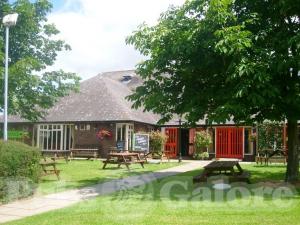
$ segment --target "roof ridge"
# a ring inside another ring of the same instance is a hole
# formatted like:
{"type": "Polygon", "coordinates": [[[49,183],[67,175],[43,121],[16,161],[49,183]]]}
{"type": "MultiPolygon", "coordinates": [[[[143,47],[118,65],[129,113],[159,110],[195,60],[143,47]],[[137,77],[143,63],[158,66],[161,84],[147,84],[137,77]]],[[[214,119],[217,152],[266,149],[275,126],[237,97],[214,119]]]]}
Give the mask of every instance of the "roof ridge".
{"type": "Polygon", "coordinates": [[[101,72],[101,74],[110,73],[124,72],[133,71],[135,72],[137,70],[133,69],[127,69],[125,70],[119,70],[107,71],[101,72]]]}

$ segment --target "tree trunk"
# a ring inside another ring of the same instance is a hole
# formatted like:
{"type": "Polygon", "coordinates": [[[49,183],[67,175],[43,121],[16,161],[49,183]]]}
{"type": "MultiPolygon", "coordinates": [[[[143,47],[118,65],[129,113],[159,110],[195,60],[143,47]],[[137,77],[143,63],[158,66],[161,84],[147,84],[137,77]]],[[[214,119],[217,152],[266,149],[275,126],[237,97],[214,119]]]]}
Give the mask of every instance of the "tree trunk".
{"type": "Polygon", "coordinates": [[[297,181],[299,176],[299,165],[298,146],[298,133],[297,120],[289,119],[288,120],[288,128],[287,126],[288,132],[288,158],[286,174],[286,179],[285,177],[286,182],[290,182],[297,181]]]}

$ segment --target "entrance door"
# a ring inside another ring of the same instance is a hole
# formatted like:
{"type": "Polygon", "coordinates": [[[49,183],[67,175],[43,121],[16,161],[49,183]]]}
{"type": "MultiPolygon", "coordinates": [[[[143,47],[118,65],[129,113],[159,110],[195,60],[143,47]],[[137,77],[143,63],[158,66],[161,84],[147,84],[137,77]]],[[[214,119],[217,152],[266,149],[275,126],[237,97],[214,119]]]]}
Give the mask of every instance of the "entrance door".
{"type": "Polygon", "coordinates": [[[243,128],[235,128],[232,127],[228,128],[216,128],[216,158],[237,158],[242,159],[243,157],[243,128]]]}
{"type": "Polygon", "coordinates": [[[180,145],[181,156],[188,156],[189,148],[189,129],[184,129],[182,128],[180,132],[180,138],[181,144],[180,143],[181,147],[180,145]]]}
{"type": "Polygon", "coordinates": [[[165,151],[167,155],[171,158],[176,158],[178,153],[177,145],[178,135],[178,129],[176,128],[165,128],[165,133],[168,137],[167,141],[165,145],[165,151]]]}

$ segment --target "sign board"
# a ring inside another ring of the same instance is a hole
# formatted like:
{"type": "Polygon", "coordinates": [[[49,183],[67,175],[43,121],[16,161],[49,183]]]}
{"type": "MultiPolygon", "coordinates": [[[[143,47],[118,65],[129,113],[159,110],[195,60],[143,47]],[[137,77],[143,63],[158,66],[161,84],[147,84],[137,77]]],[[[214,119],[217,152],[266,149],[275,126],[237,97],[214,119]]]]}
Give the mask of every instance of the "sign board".
{"type": "MultiPolygon", "coordinates": [[[[25,131],[12,130],[8,130],[8,139],[20,139],[24,138],[29,137],[29,133],[25,131]]],[[[1,138],[3,136],[3,132],[1,130],[0,134],[1,138]]]]}
{"type": "Polygon", "coordinates": [[[117,141],[116,146],[118,151],[123,151],[124,149],[125,142],[123,141],[117,141]]]}
{"type": "Polygon", "coordinates": [[[134,135],[134,150],[137,151],[149,152],[149,134],[143,133],[137,133],[135,134],[134,135]]]}

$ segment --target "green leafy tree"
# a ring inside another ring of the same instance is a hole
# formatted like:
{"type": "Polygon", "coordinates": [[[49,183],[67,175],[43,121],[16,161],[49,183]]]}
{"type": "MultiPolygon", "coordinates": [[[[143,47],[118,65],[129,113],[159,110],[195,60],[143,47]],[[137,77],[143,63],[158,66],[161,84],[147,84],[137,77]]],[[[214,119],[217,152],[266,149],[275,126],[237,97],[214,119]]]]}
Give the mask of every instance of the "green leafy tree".
{"type": "Polygon", "coordinates": [[[141,25],[126,41],[131,44],[145,56],[146,60],[137,65],[137,71],[144,80],[143,85],[137,88],[135,93],[128,98],[134,102],[133,107],[145,107],[145,109],[162,115],[162,122],[170,120],[175,113],[184,116],[190,123],[194,123],[200,119],[208,118],[209,122],[223,122],[227,119],[231,119],[240,124],[258,122],[265,120],[288,121],[288,160],[286,180],[291,181],[298,179],[299,171],[299,162],[297,146],[297,121],[300,116],[300,78],[299,74],[300,58],[300,7],[299,0],[265,1],[233,0],[190,0],[180,7],[172,7],[161,15],[157,25],[153,26],[141,25]]]}
{"type": "MultiPolygon", "coordinates": [[[[55,71],[43,72],[49,66],[53,66],[59,51],[72,49],[64,41],[58,40],[55,36],[59,33],[54,24],[47,23],[47,15],[51,10],[52,6],[50,2],[46,0],[38,0],[34,2],[27,0],[18,0],[11,3],[6,0],[0,1],[0,17],[2,21],[4,15],[14,12],[20,14],[16,25],[10,29],[9,50],[9,91],[8,95],[9,99],[9,114],[17,114],[24,118],[31,120],[35,120],[43,116],[46,109],[52,106],[56,102],[58,98],[67,95],[70,91],[79,89],[79,77],[73,73],[68,73],[61,70],[55,71]]],[[[1,36],[0,39],[0,61],[4,62],[4,48],[5,28],[1,22],[0,29],[1,36]]],[[[0,67],[1,74],[4,74],[4,66],[1,62],[0,67]]],[[[3,98],[0,98],[0,105],[3,110],[3,98]]],[[[3,87],[4,80],[0,78],[0,86],[3,87]]],[[[0,88],[0,96],[3,96],[3,88],[0,88]]]]}

